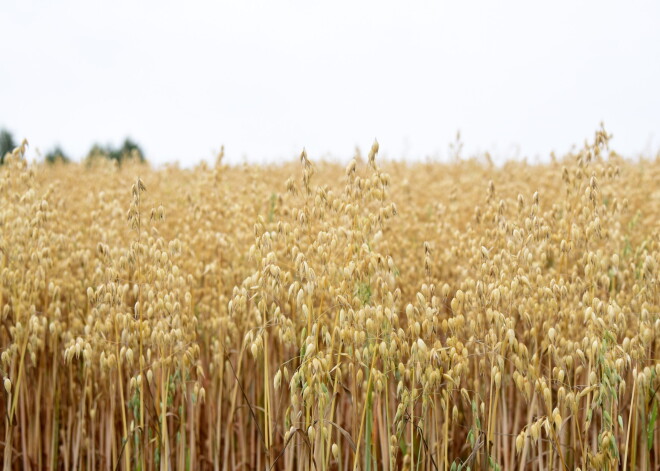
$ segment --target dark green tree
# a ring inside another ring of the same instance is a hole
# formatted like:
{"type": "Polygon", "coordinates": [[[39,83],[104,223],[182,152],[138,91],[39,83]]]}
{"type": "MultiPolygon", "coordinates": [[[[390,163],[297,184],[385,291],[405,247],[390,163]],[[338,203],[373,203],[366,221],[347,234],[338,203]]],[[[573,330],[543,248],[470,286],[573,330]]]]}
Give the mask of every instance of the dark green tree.
{"type": "Polygon", "coordinates": [[[108,158],[108,149],[98,144],[94,144],[88,153],[85,159],[87,161],[93,160],[97,158],[108,158]]]}
{"type": "Polygon", "coordinates": [[[96,144],[91,148],[86,157],[86,161],[91,161],[96,158],[105,158],[116,161],[121,164],[125,159],[136,159],[141,162],[145,162],[146,160],[143,152],[139,145],[129,138],[126,138],[120,148],[115,148],[111,146],[103,146],[96,144]]]}
{"type": "Polygon", "coordinates": [[[109,158],[119,161],[120,163],[124,160],[133,158],[138,160],[143,163],[145,160],[144,154],[139,145],[129,138],[126,138],[123,143],[121,147],[117,149],[110,150],[109,154],[109,158]]]}
{"type": "Polygon", "coordinates": [[[59,146],[57,146],[45,155],[45,161],[50,164],[53,164],[57,162],[67,163],[71,162],[69,158],[63,151],[59,146]]]}
{"type": "Polygon", "coordinates": [[[11,153],[17,146],[13,139],[12,134],[8,131],[3,128],[0,132],[0,165],[4,164],[5,156],[7,153],[11,153]]]}

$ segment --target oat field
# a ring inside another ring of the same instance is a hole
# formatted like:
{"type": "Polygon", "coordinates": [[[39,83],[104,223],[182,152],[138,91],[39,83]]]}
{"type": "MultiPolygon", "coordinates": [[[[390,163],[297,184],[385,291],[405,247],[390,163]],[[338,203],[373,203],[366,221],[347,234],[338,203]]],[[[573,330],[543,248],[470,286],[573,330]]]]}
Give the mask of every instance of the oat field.
{"type": "Polygon", "coordinates": [[[510,162],[496,166],[486,158],[429,163],[383,162],[376,143],[365,156],[357,155],[346,167],[301,154],[300,161],[270,166],[224,164],[220,155],[215,165],[154,169],[140,163],[26,164],[19,147],[0,169],[0,373],[2,377],[0,435],[5,470],[366,470],[654,470],[660,468],[658,409],[660,401],[660,157],[627,161],[609,148],[608,136],[602,128],[583,148],[544,163],[510,162]]]}

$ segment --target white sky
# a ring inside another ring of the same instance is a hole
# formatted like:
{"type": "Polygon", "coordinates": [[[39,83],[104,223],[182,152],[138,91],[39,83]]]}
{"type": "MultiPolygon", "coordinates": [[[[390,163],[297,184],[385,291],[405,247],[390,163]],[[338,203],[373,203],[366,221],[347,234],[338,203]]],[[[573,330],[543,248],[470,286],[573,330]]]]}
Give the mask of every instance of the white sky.
{"type": "Polygon", "coordinates": [[[488,150],[499,160],[514,157],[546,157],[552,149],[560,153],[592,136],[601,119],[614,135],[613,148],[631,156],[660,149],[660,1],[433,1],[217,1],[213,2],[127,1],[1,1],[0,6],[0,127],[7,127],[18,141],[25,136],[44,153],[58,142],[71,157],[82,158],[94,142],[119,144],[127,134],[138,142],[152,163],[179,161],[185,166],[209,158],[224,144],[229,162],[273,161],[295,157],[304,146],[312,158],[331,155],[346,160],[358,144],[365,152],[377,137],[384,155],[391,158],[445,157],[457,130],[461,131],[466,154],[488,150]]]}

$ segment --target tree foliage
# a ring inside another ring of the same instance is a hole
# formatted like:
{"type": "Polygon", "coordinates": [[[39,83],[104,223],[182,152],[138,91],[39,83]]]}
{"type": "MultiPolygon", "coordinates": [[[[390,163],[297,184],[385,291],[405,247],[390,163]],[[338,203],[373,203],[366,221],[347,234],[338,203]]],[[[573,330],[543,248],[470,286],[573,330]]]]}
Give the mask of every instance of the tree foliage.
{"type": "Polygon", "coordinates": [[[45,157],[45,161],[50,164],[53,164],[57,162],[68,163],[70,162],[70,159],[59,146],[57,146],[47,153],[45,157]]]}
{"type": "Polygon", "coordinates": [[[4,163],[5,157],[7,153],[11,153],[17,146],[15,142],[11,133],[7,129],[2,129],[0,132],[0,165],[4,163]]]}
{"type": "Polygon", "coordinates": [[[120,147],[116,148],[111,146],[103,146],[96,143],[90,150],[87,156],[87,160],[92,160],[101,157],[116,161],[120,163],[127,159],[134,159],[144,163],[146,160],[144,153],[138,144],[129,138],[126,138],[120,147]]]}

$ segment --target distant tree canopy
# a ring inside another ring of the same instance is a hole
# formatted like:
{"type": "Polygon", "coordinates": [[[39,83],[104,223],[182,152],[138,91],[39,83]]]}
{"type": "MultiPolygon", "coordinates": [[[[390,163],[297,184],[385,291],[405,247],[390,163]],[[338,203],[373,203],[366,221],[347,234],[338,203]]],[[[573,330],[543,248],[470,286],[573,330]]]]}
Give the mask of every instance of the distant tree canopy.
{"type": "MultiPolygon", "coordinates": [[[[125,138],[121,146],[117,147],[110,145],[104,146],[96,144],[91,148],[87,155],[86,160],[89,161],[98,158],[104,158],[116,161],[120,163],[128,159],[143,162],[147,162],[144,153],[138,144],[130,138],[125,138]]],[[[5,129],[0,129],[0,165],[4,164],[6,155],[19,146],[14,140],[12,133],[5,129]]],[[[51,164],[60,161],[64,163],[70,162],[70,159],[60,146],[56,146],[45,155],[45,162],[51,164]]]]}
{"type": "Polygon", "coordinates": [[[69,158],[63,151],[59,146],[57,146],[45,155],[45,161],[50,164],[53,164],[57,162],[67,163],[71,162],[69,158]]]}
{"type": "Polygon", "coordinates": [[[87,156],[87,160],[90,160],[101,157],[116,161],[120,163],[127,159],[134,159],[144,163],[146,160],[143,152],[139,145],[129,138],[126,138],[123,143],[119,148],[114,148],[111,146],[102,146],[96,143],[90,150],[87,156]]]}
{"type": "Polygon", "coordinates": [[[5,156],[7,153],[11,153],[18,145],[14,142],[12,134],[8,131],[3,128],[0,132],[0,165],[4,164],[5,156]]]}

